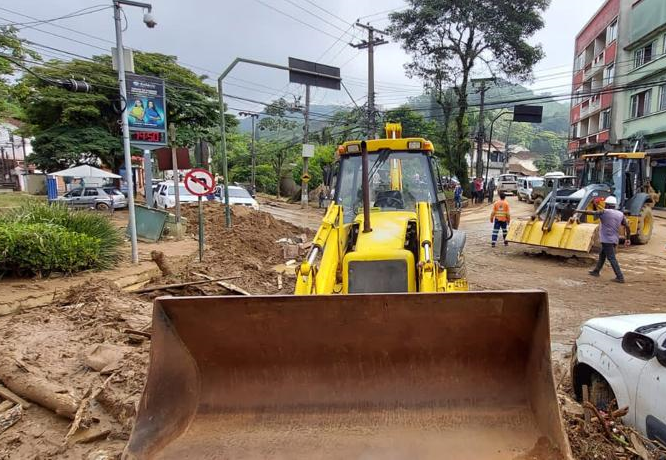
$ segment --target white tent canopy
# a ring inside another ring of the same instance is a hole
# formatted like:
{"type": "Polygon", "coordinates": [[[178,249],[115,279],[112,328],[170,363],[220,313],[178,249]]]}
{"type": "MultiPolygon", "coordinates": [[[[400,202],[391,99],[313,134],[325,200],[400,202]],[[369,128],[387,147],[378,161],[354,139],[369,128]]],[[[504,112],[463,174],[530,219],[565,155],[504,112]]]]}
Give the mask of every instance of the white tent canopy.
{"type": "Polygon", "coordinates": [[[53,173],[49,174],[55,176],[67,177],[80,178],[121,178],[121,176],[100,169],[92,166],[86,165],[78,166],[53,173]]]}

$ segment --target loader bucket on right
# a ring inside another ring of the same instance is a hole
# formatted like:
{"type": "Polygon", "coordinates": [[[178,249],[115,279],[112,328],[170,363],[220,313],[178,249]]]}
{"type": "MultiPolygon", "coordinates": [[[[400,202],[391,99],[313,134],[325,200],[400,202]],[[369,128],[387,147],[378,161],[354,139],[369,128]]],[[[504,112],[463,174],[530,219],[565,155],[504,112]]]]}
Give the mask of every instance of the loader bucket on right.
{"type": "Polygon", "coordinates": [[[510,242],[547,248],[589,253],[593,247],[598,231],[598,224],[580,223],[574,220],[554,222],[549,230],[544,231],[543,226],[543,221],[533,217],[529,220],[512,220],[509,227],[507,240],[510,242]]]}
{"type": "Polygon", "coordinates": [[[571,459],[568,442],[562,427],[551,370],[547,296],[543,291],[428,294],[388,294],[320,296],[159,298],[154,309],[149,375],[125,458],[130,459],[445,459],[468,460],[504,459],[539,460],[571,459]]]}

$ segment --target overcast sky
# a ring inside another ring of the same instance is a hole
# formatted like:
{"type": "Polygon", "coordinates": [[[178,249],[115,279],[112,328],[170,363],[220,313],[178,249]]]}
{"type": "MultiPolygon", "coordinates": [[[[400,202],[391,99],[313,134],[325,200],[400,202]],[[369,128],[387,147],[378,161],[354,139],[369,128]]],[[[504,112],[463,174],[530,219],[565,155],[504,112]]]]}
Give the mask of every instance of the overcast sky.
{"type": "MultiPolygon", "coordinates": [[[[380,29],[388,24],[386,10],[404,7],[404,0],[340,0],[333,2],[318,0],[154,0],[153,13],[159,25],[149,30],[143,25],[141,9],[125,6],[128,23],[124,34],[125,46],[148,51],[155,51],[178,56],[180,62],[201,74],[216,76],[237,56],[285,64],[289,55],[341,67],[343,79],[357,101],[362,104],[366,93],[367,53],[350,47],[348,43],[364,36],[364,31],[350,26],[358,17],[380,29]]],[[[554,93],[568,93],[575,35],[601,5],[604,0],[552,0],[552,5],[545,15],[546,27],[535,36],[533,41],[544,46],[546,57],[536,68],[533,88],[554,93]]],[[[108,52],[115,35],[111,8],[90,14],[41,25],[20,30],[23,37],[43,45],[86,56],[108,52]],[[75,30],[63,30],[54,24],[75,30]]],[[[420,92],[420,81],[406,78],[402,64],[410,60],[396,43],[390,43],[376,49],[376,79],[378,104],[393,106],[420,92]]],[[[288,84],[286,72],[251,66],[240,65],[226,82],[225,92],[256,100],[269,101],[280,95],[303,94],[300,85],[288,84]]],[[[0,22],[24,22],[32,20],[15,13],[41,19],[50,19],[88,7],[105,4],[94,0],[21,0],[0,0],[0,22]]],[[[321,89],[313,90],[313,103],[351,103],[345,93],[321,89]]],[[[238,100],[229,100],[229,106],[237,109],[260,110],[262,106],[238,100]]],[[[52,50],[40,48],[44,57],[63,56],[52,50]]]]}

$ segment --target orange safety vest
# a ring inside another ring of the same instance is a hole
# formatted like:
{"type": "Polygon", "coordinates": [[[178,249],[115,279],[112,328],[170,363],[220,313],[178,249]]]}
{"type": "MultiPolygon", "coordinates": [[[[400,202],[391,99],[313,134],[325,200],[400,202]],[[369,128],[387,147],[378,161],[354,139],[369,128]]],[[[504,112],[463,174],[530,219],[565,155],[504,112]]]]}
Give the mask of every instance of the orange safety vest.
{"type": "Polygon", "coordinates": [[[504,222],[510,220],[510,211],[508,203],[504,200],[499,200],[494,203],[493,207],[492,216],[491,215],[493,222],[495,219],[504,222]]]}

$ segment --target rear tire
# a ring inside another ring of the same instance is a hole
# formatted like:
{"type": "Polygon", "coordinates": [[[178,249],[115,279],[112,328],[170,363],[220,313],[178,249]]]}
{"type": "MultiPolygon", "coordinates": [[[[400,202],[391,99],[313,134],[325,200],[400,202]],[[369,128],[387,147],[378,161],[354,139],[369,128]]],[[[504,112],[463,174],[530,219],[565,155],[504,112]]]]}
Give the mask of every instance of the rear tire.
{"type": "Polygon", "coordinates": [[[638,217],[637,233],[631,236],[631,244],[642,245],[648,244],[652,236],[654,225],[654,218],[652,213],[652,209],[645,204],[641,210],[639,218],[638,217]]]}
{"type": "Polygon", "coordinates": [[[107,203],[99,202],[101,203],[97,203],[95,207],[98,211],[107,211],[111,208],[110,207],[107,203]]]}
{"type": "Polygon", "coordinates": [[[603,377],[596,373],[591,374],[591,383],[589,391],[589,398],[591,403],[596,407],[604,411],[608,411],[615,397],[612,389],[603,377]]]}
{"type": "Polygon", "coordinates": [[[465,254],[461,254],[455,266],[446,268],[447,272],[447,276],[448,280],[452,280],[467,279],[467,270],[465,258],[465,254]]]}

